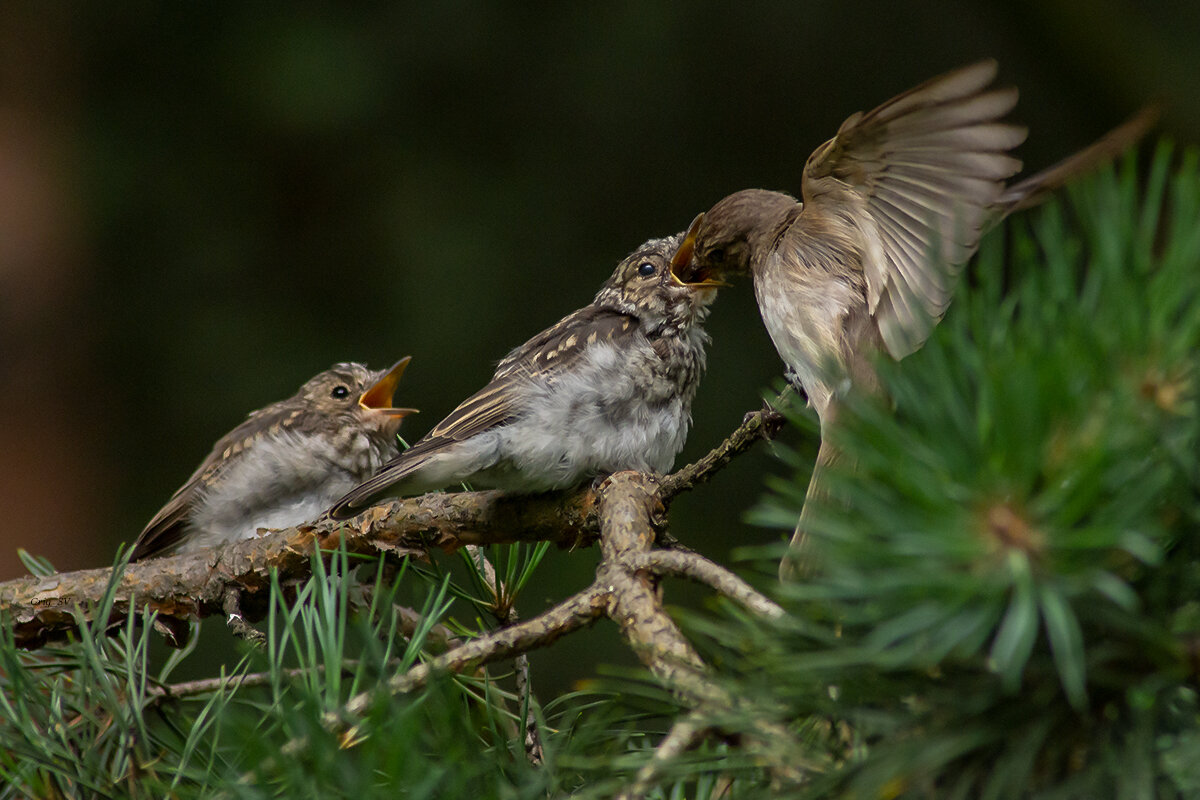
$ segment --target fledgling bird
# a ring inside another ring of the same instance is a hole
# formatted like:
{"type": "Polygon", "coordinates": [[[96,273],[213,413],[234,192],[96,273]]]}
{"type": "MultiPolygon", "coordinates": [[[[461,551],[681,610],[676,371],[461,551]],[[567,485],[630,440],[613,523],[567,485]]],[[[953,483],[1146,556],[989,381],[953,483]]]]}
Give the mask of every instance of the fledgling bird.
{"type": "Polygon", "coordinates": [[[707,337],[702,328],[717,282],[696,281],[686,287],[670,274],[670,260],[683,235],[648,241],[623,260],[589,305],[571,314],[509,353],[499,364],[490,383],[463,402],[423,438],[390,462],[376,475],[351,491],[329,511],[334,518],[352,517],[382,494],[417,494],[465,481],[477,487],[532,493],[574,486],[588,479],[626,469],[666,472],[683,446],[690,423],[690,406],[704,368],[707,337]]]}
{"type": "MultiPolygon", "coordinates": [[[[1016,105],[1017,89],[991,89],[997,64],[989,59],[927,81],[866,113],[855,113],[807,159],[801,182],[802,202],[785,193],[755,189],[733,193],[696,218],[673,259],[672,271],[684,280],[706,283],[723,276],[751,273],[761,316],[793,384],[802,388],[821,420],[822,440],[807,499],[820,491],[822,469],[839,456],[826,436],[837,417],[839,399],[851,385],[870,393],[879,390],[872,359],[881,350],[898,360],[920,348],[949,304],[960,269],[976,250],[984,230],[1010,212],[1033,204],[1070,178],[1114,157],[1142,136],[1154,121],[1152,112],[1141,113],[1094,144],[1046,170],[1008,187],[1005,181],[1019,171],[1022,163],[1007,153],[1025,140],[1026,129],[1000,121],[1016,105]]],[[[807,514],[802,512],[792,551],[801,543],[807,514]]],[[[786,559],[780,575],[790,573],[790,562],[786,559]]]]}
{"type": "Polygon", "coordinates": [[[142,531],[133,548],[132,560],[190,552],[254,536],[258,528],[285,528],[315,519],[338,497],[369,476],[398,451],[396,435],[404,417],[416,410],[392,407],[395,389],[410,359],[406,357],[386,371],[372,371],[357,363],[340,363],[310,379],[293,396],[252,412],[244,422],[218,441],[207,458],[142,531]]]}

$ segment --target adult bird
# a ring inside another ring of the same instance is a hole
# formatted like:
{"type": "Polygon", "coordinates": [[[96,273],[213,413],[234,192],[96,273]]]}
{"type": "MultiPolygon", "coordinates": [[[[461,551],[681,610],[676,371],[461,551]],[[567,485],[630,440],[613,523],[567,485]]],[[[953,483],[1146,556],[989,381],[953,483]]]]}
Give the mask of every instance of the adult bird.
{"type": "MultiPolygon", "coordinates": [[[[807,159],[801,182],[802,201],[784,193],[751,188],[729,195],[694,220],[673,260],[672,271],[686,283],[750,273],[764,325],[788,369],[788,378],[802,389],[821,420],[821,445],[792,548],[793,557],[800,551],[814,497],[822,492],[821,472],[840,456],[829,437],[848,389],[875,392],[880,388],[872,359],[881,351],[898,360],[918,349],[947,309],[960,271],[989,226],[1016,209],[1032,205],[1068,179],[1114,156],[1139,138],[1153,122],[1153,115],[1145,111],[1096,143],[1048,169],[1011,186],[1005,182],[1022,167],[1008,152],[1026,139],[1026,129],[1001,120],[1017,103],[1016,88],[991,88],[998,66],[990,60],[966,66],[921,84],[866,113],[855,113],[807,159]]],[[[784,558],[780,577],[794,573],[793,558],[784,558]]]]}

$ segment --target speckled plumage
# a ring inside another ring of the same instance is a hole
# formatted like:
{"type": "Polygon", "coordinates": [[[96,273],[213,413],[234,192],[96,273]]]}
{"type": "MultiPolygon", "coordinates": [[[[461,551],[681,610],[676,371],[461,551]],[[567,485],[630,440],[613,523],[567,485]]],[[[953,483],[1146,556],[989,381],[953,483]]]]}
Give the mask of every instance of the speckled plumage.
{"type": "Polygon", "coordinates": [[[342,494],[372,474],[397,451],[396,434],[403,416],[411,410],[391,408],[391,393],[408,360],[404,359],[389,371],[372,371],[357,363],[341,363],[307,381],[294,396],[252,412],[244,422],[217,442],[211,453],[145,528],[134,545],[133,560],[193,551],[253,536],[258,528],[284,528],[314,519],[342,494]],[[359,401],[377,386],[371,408],[359,401]]]}
{"type": "Polygon", "coordinates": [[[670,275],[669,260],[682,238],[677,236],[648,241],[623,260],[590,305],[574,312],[502,358],[490,383],[458,406],[426,436],[337,503],[330,513],[339,518],[352,516],[381,494],[416,494],[468,480],[476,487],[533,492],[569,487],[595,476],[626,469],[666,472],[683,446],[690,423],[691,403],[705,365],[706,334],[701,330],[713,292],[707,287],[683,286],[670,275]]]}

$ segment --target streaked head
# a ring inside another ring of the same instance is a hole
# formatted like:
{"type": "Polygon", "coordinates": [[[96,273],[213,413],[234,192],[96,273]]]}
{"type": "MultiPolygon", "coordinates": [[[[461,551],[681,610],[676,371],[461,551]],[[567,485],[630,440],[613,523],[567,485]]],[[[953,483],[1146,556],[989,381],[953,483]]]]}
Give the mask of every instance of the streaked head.
{"type": "Polygon", "coordinates": [[[417,411],[410,408],[398,408],[393,405],[395,390],[411,357],[405,357],[387,370],[372,371],[360,363],[340,363],[312,378],[302,386],[297,396],[309,412],[331,417],[345,416],[347,420],[356,419],[385,434],[395,436],[404,417],[417,411]]]}
{"type": "Polygon", "coordinates": [[[672,274],[671,258],[678,250],[684,237],[682,233],[671,236],[647,241],[622,260],[596,297],[595,304],[637,317],[645,327],[655,328],[688,324],[705,315],[707,307],[715,297],[715,287],[725,285],[717,281],[685,283],[672,274]]]}

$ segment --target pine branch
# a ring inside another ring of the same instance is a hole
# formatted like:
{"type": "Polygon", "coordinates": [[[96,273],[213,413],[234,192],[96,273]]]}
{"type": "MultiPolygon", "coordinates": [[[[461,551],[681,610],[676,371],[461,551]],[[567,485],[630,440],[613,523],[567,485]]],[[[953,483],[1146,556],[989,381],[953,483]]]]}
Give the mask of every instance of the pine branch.
{"type": "Polygon", "coordinates": [[[784,423],[786,418],[776,410],[792,392],[790,385],[773,400],[765,403],[763,409],[747,414],[742,424],[724,441],[698,461],[687,465],[662,480],[658,494],[663,503],[668,505],[673,498],[684,491],[690,490],[707,481],[735,457],[748,450],[760,439],[773,439],[784,423]]]}
{"type": "MultiPolygon", "coordinates": [[[[597,529],[594,492],[588,489],[573,493],[522,497],[508,496],[496,491],[428,495],[376,505],[348,523],[326,519],[225,546],[216,550],[149,560],[126,566],[116,589],[113,610],[118,617],[147,607],[163,617],[196,618],[225,613],[225,599],[231,589],[239,594],[240,615],[249,621],[262,618],[272,571],[277,571],[281,582],[307,578],[311,572],[311,555],[318,550],[335,550],[342,542],[350,555],[378,556],[382,554],[422,556],[431,547],[453,548],[465,544],[489,544],[522,541],[551,541],[566,545],[590,543],[597,529]]],[[[0,584],[0,615],[12,628],[17,646],[34,649],[74,628],[73,608],[91,609],[99,604],[113,575],[110,568],[25,577],[0,584]]]]}
{"type": "MultiPolygon", "coordinates": [[[[160,621],[224,613],[235,631],[257,633],[245,623],[261,616],[273,579],[280,583],[309,577],[314,552],[343,548],[351,555],[424,555],[428,548],[523,541],[549,541],[573,545],[600,540],[601,559],[591,586],[533,619],[512,624],[456,646],[367,693],[354,696],[338,713],[325,715],[324,722],[345,743],[359,742],[358,722],[379,690],[396,693],[418,689],[436,672],[463,672],[501,659],[516,658],[605,617],[615,621],[641,662],[689,708],[711,719],[736,720],[746,745],[782,784],[796,784],[810,769],[803,746],[783,725],[745,705],[714,680],[707,665],[664,608],[658,579],[674,574],[701,581],[761,614],[776,616],[779,608],[720,566],[692,552],[653,550],[665,526],[665,500],[702,482],[769,430],[774,411],[751,413],[735,433],[702,460],[663,481],[635,472],[617,473],[600,486],[566,494],[511,498],[497,492],[429,495],[374,507],[347,524],[324,520],[230,545],[217,551],[154,560],[129,566],[114,578],[111,570],[90,570],[0,583],[0,610],[14,626],[14,642],[28,648],[70,631],[94,607],[108,608],[115,619],[147,608],[158,612],[160,621]],[[107,590],[111,603],[99,602],[107,590]]],[[[182,694],[239,688],[263,680],[259,675],[177,687],[182,694]]],[[[476,563],[500,610],[506,605],[503,586],[487,562],[476,563]]],[[[535,726],[528,725],[527,751],[535,763],[542,759],[535,726]]],[[[306,737],[289,742],[280,752],[290,757],[310,746],[306,737]]],[[[676,748],[668,746],[659,755],[656,771],[672,758],[676,748]]],[[[149,691],[158,703],[173,695],[168,687],[149,691]]],[[[258,767],[271,770],[273,758],[258,767]]]]}
{"type": "MultiPolygon", "coordinates": [[[[313,552],[335,550],[343,543],[349,555],[423,556],[428,549],[543,540],[571,547],[590,545],[599,532],[598,495],[592,488],[572,492],[518,497],[497,491],[432,494],[378,504],[350,521],[321,520],[208,551],[155,559],[127,565],[114,592],[113,615],[116,620],[145,607],[158,613],[163,632],[176,641],[182,630],[171,619],[193,619],[223,613],[237,632],[263,616],[272,571],[276,571],[281,582],[309,578],[313,552]]],[[[85,616],[102,601],[114,570],[104,568],[26,577],[0,583],[0,618],[12,628],[16,645],[30,650],[62,637],[75,628],[74,609],[82,609],[85,616]]],[[[745,422],[704,458],[663,479],[658,491],[663,503],[705,481],[737,455],[778,428],[778,415],[768,409],[748,414],[745,422]]]]}
{"type": "MultiPolygon", "coordinates": [[[[661,561],[652,556],[656,530],[665,512],[654,479],[636,472],[622,472],[613,476],[598,489],[598,509],[601,522],[600,544],[602,556],[592,585],[536,618],[482,636],[387,681],[386,690],[393,693],[409,692],[426,684],[435,673],[463,671],[548,645],[564,634],[585,627],[603,616],[615,621],[639,660],[685,703],[708,718],[727,717],[745,709],[740,701],[712,680],[705,662],[666,612],[652,572],[656,570],[706,576],[706,582],[733,589],[738,598],[773,615],[779,612],[775,606],[718,566],[689,553],[671,553],[661,561]]],[[[812,766],[805,757],[805,749],[785,727],[751,712],[747,744],[768,765],[778,781],[798,783],[812,766]]],[[[351,699],[339,714],[329,714],[324,722],[332,729],[348,729],[343,738],[354,738],[354,719],[360,717],[371,704],[375,693],[367,691],[351,699]]],[[[289,743],[283,750],[291,756],[303,750],[308,742],[299,740],[289,743]]]]}

